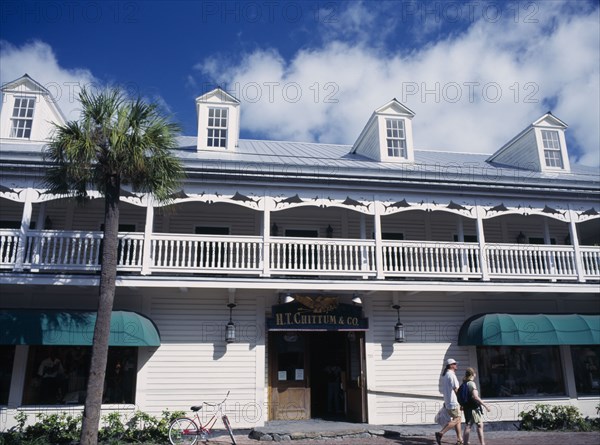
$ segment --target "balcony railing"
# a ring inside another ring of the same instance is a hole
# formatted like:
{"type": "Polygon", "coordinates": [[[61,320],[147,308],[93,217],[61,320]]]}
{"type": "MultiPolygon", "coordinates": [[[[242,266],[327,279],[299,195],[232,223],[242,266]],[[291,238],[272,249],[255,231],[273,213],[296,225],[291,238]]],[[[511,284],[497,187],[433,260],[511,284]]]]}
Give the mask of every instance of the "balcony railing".
{"type": "MultiPolygon", "coordinates": [[[[600,246],[580,246],[580,259],[574,246],[510,244],[485,244],[482,249],[479,243],[399,241],[383,240],[379,248],[374,240],[272,237],[267,244],[261,236],[215,236],[153,233],[146,241],[143,233],[119,233],[117,271],[145,274],[173,273],[182,274],[242,274],[250,276],[289,276],[374,278],[434,278],[526,280],[600,280],[600,246]]],[[[102,253],[102,232],[45,230],[30,230],[24,237],[20,230],[2,229],[0,233],[0,269],[36,272],[94,272],[100,270],[102,253]]]]}

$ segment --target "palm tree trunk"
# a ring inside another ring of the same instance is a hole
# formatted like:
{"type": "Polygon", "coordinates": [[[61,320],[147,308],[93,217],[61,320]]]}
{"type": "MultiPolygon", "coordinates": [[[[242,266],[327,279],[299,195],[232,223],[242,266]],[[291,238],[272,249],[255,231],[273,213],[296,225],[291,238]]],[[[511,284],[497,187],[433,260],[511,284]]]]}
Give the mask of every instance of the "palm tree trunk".
{"type": "Polygon", "coordinates": [[[116,285],[116,277],[118,246],[119,207],[120,191],[120,181],[118,175],[112,175],[107,181],[107,187],[105,195],[105,214],[103,247],[98,306],[96,323],[94,331],[91,360],[83,418],[81,437],[80,445],[96,445],[98,441],[98,434],[104,385],[107,363],[111,316],[112,312],[116,285]]]}

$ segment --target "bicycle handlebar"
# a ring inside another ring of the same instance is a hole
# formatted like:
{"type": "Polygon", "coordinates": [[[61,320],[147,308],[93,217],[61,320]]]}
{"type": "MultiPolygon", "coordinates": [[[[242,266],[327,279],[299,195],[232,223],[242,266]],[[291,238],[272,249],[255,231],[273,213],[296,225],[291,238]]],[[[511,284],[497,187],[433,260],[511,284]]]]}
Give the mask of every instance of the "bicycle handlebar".
{"type": "Polygon", "coordinates": [[[228,397],[229,397],[230,391],[228,391],[225,397],[222,402],[218,403],[214,403],[203,402],[203,404],[209,406],[213,407],[218,406],[224,404],[228,397]]]}

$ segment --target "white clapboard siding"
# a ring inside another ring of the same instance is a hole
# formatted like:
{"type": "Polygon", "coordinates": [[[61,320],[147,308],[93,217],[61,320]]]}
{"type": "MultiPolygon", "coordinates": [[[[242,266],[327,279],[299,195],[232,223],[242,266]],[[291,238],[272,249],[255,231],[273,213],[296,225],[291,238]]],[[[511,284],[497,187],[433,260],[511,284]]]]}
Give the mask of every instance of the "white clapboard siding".
{"type": "Polygon", "coordinates": [[[158,216],[155,220],[155,230],[160,231],[167,231],[171,233],[195,233],[195,227],[228,227],[230,235],[244,235],[251,236],[260,234],[260,228],[256,226],[255,219],[256,211],[234,204],[218,203],[210,204],[195,202],[183,203],[176,206],[173,213],[169,214],[168,231],[162,222],[164,220],[158,216]]]}
{"type": "MultiPolygon", "coordinates": [[[[434,212],[431,217],[430,222],[431,240],[436,241],[454,241],[454,235],[457,235],[458,231],[458,219],[462,218],[457,215],[451,214],[444,212],[434,212]]],[[[465,234],[469,234],[471,233],[465,230],[465,234]]]]}
{"type": "Polygon", "coordinates": [[[15,221],[20,222],[22,218],[23,210],[23,204],[6,199],[0,199],[0,221],[15,221]]]}
{"type": "MultiPolygon", "coordinates": [[[[502,218],[500,216],[496,218],[487,219],[483,222],[485,234],[485,239],[486,243],[499,243],[504,242],[502,218]]],[[[472,233],[476,234],[476,224],[477,223],[473,222],[475,231],[472,233]]],[[[510,242],[514,242],[514,239],[510,241],[510,242]]],[[[467,233],[466,230],[465,228],[465,233],[467,233]]]]}
{"type": "Polygon", "coordinates": [[[501,153],[495,156],[494,163],[507,165],[530,170],[536,167],[539,169],[539,158],[536,139],[533,129],[518,138],[501,153]]]}
{"type": "Polygon", "coordinates": [[[264,343],[264,326],[257,326],[256,300],[252,298],[236,297],[237,306],[233,312],[233,319],[236,325],[237,339],[235,343],[227,345],[224,339],[225,326],[229,319],[228,298],[222,291],[214,290],[191,291],[184,293],[172,289],[166,296],[152,296],[151,317],[160,329],[161,345],[146,365],[145,410],[152,413],[160,413],[163,409],[189,411],[189,407],[202,401],[217,402],[223,399],[227,392],[232,391],[225,410],[237,427],[250,426],[262,421],[264,407],[257,405],[256,371],[258,362],[265,358],[257,344],[264,343]]]}
{"type": "MultiPolygon", "coordinates": [[[[425,240],[425,220],[427,216],[427,213],[422,211],[408,211],[382,217],[382,232],[404,233],[404,240],[425,240]]],[[[457,226],[454,223],[452,227],[457,226]]],[[[449,230],[453,230],[450,227],[449,230]]]]}
{"type": "Polygon", "coordinates": [[[434,294],[425,299],[416,297],[401,298],[401,320],[405,327],[407,343],[394,343],[394,326],[397,320],[397,312],[390,307],[392,303],[389,295],[372,297],[371,305],[369,350],[372,355],[372,365],[368,368],[374,375],[367,375],[369,392],[375,395],[369,398],[371,416],[368,421],[375,423],[391,424],[400,422],[402,416],[405,423],[429,423],[433,418],[441,402],[441,394],[439,388],[439,380],[445,359],[452,357],[461,363],[462,370],[468,365],[468,348],[456,346],[459,328],[464,320],[464,306],[461,298],[451,298],[434,294]]]}
{"type": "Polygon", "coordinates": [[[377,160],[381,159],[379,140],[378,122],[376,118],[371,123],[370,127],[366,130],[365,135],[361,140],[360,146],[357,149],[356,153],[364,156],[368,158],[377,160]]]}

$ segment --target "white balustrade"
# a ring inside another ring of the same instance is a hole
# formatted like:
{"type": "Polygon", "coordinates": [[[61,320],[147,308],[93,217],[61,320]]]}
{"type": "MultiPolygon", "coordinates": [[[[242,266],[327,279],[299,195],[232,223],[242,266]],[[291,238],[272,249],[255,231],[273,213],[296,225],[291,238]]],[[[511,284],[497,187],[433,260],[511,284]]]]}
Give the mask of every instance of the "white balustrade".
{"type": "Polygon", "coordinates": [[[383,257],[385,276],[401,277],[406,276],[468,277],[481,277],[481,272],[479,268],[479,245],[475,243],[437,242],[403,241],[397,241],[383,240],[383,257]]]}
{"type": "Polygon", "coordinates": [[[153,234],[151,242],[151,254],[152,262],[150,271],[202,273],[257,273],[262,266],[262,237],[228,236],[224,237],[201,235],[164,234],[153,234]]]}
{"type": "Polygon", "coordinates": [[[490,277],[499,277],[515,279],[577,279],[577,274],[574,258],[575,253],[572,246],[513,244],[489,244],[485,246],[488,263],[490,277]]]}
{"type": "Polygon", "coordinates": [[[15,265],[17,257],[17,251],[20,235],[20,231],[16,229],[0,229],[0,269],[12,269],[15,265]]]}
{"type": "MultiPolygon", "coordinates": [[[[220,236],[153,233],[150,238],[150,273],[239,274],[261,276],[266,268],[272,275],[303,275],[372,277],[377,275],[375,240],[272,237],[265,247],[261,236],[220,236]],[[263,265],[264,248],[269,249],[269,265],[263,265]]],[[[382,268],[384,277],[482,278],[479,244],[474,243],[403,241],[382,240],[382,268]]],[[[29,230],[27,234],[24,250],[23,268],[27,271],[87,272],[100,270],[103,232],[44,230],[29,230]]],[[[485,244],[484,248],[490,279],[539,280],[576,280],[575,251],[570,245],[485,244]]],[[[142,272],[144,233],[119,233],[117,265],[118,271],[142,272]]],[[[0,229],[0,269],[13,269],[17,262],[20,233],[18,229],[0,229]]],[[[580,246],[585,279],[600,280],[600,246],[580,246]]]]}
{"type": "Polygon", "coordinates": [[[101,249],[102,237],[102,232],[65,231],[55,230],[32,230],[27,233],[25,252],[24,267],[33,269],[65,271],[69,270],[86,271],[99,269],[99,257],[101,249]]]}
{"type": "Polygon", "coordinates": [[[375,264],[375,242],[371,240],[331,239],[299,238],[279,238],[273,237],[270,241],[270,269],[272,274],[298,275],[309,275],[313,274],[326,275],[374,275],[376,271],[375,264]]]}
{"type": "Polygon", "coordinates": [[[585,278],[600,278],[600,246],[580,246],[580,249],[582,257],[582,261],[584,270],[585,278]]]}

